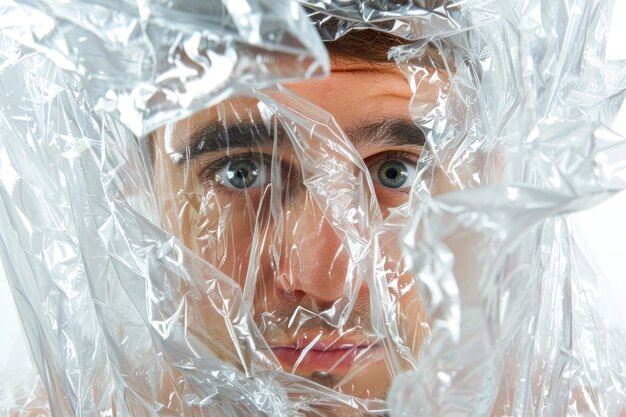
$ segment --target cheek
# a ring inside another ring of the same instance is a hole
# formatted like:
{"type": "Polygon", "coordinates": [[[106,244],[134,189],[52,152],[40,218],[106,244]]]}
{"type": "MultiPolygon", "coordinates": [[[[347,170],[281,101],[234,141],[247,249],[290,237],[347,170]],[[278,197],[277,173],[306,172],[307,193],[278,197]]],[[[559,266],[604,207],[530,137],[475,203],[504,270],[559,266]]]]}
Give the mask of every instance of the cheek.
{"type": "Polygon", "coordinates": [[[390,209],[393,209],[399,207],[407,202],[409,198],[409,192],[395,191],[379,185],[375,183],[374,190],[375,188],[376,197],[380,207],[381,211],[385,217],[390,214],[390,209]]]}
{"type": "Polygon", "coordinates": [[[398,301],[398,315],[401,326],[401,337],[416,357],[421,348],[424,338],[429,327],[416,282],[411,274],[406,274],[400,278],[400,290],[401,294],[398,301]]]}
{"type": "Polygon", "coordinates": [[[387,246],[383,248],[383,254],[385,257],[385,268],[387,275],[387,280],[388,290],[396,313],[398,318],[400,337],[404,340],[407,347],[417,356],[428,328],[427,318],[425,312],[420,296],[419,290],[413,274],[403,265],[401,249],[394,244],[393,247],[387,246]]]}
{"type": "Polygon", "coordinates": [[[183,225],[181,237],[187,247],[214,266],[243,286],[251,256],[263,256],[258,253],[261,249],[253,249],[254,233],[260,233],[260,237],[267,234],[267,230],[261,225],[267,225],[268,205],[265,201],[260,211],[259,204],[262,192],[258,190],[226,197],[210,190],[204,195],[195,194],[195,198],[187,198],[179,203],[181,210],[179,219],[183,225]],[[200,203],[194,202],[198,198],[202,198],[200,203]]]}

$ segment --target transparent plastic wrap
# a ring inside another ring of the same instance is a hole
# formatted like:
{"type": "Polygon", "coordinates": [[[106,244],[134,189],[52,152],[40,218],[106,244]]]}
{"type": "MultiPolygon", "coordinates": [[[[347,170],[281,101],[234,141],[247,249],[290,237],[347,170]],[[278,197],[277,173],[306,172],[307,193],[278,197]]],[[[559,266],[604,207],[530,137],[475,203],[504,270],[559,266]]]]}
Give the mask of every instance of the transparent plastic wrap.
{"type": "Polygon", "coordinates": [[[0,231],[2,260],[38,375],[2,373],[0,416],[367,416],[626,416],[626,330],[612,323],[603,304],[614,287],[597,272],[574,233],[569,214],[591,207],[626,188],[626,139],[609,129],[623,101],[626,88],[626,63],[604,58],[613,2],[572,0],[376,2],[366,1],[287,2],[227,0],[208,2],[8,2],[0,8],[0,106],[0,231]]]}

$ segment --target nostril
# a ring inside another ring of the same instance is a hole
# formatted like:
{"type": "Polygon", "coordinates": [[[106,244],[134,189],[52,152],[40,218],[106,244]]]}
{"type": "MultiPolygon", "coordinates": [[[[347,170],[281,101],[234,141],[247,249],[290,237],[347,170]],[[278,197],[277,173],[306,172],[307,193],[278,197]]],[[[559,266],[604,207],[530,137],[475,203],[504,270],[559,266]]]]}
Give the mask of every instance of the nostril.
{"type": "Polygon", "coordinates": [[[300,285],[297,281],[292,275],[285,273],[281,273],[275,277],[275,284],[276,288],[277,288],[285,293],[289,294],[293,294],[299,292],[303,294],[305,293],[301,289],[300,285]]]}
{"type": "Polygon", "coordinates": [[[292,294],[298,298],[303,298],[307,295],[306,294],[304,291],[300,290],[295,290],[292,294]]]}

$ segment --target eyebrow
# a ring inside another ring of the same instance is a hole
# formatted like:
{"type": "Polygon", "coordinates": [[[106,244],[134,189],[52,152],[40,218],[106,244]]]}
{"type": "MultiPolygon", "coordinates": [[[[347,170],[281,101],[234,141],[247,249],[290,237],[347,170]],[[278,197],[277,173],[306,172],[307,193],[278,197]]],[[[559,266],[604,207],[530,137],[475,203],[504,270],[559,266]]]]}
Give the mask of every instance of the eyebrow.
{"type": "MultiPolygon", "coordinates": [[[[250,122],[239,122],[231,124],[227,124],[221,121],[210,121],[199,124],[187,137],[184,142],[175,152],[181,156],[179,163],[192,159],[200,155],[221,151],[227,149],[250,148],[273,144],[276,139],[278,146],[292,146],[287,133],[280,123],[274,123],[270,124],[250,122]]],[[[354,146],[358,149],[368,145],[387,146],[400,146],[413,145],[421,147],[425,145],[425,137],[423,131],[409,119],[403,118],[385,119],[357,123],[344,129],[344,131],[354,146]]]]}
{"type": "Polygon", "coordinates": [[[386,119],[376,120],[365,123],[358,123],[353,126],[349,126],[343,130],[357,149],[364,147],[365,145],[398,146],[413,145],[421,147],[425,145],[425,137],[422,129],[410,120],[403,118],[397,119],[386,119]]]}
{"type": "Polygon", "coordinates": [[[219,120],[199,123],[185,139],[183,143],[176,149],[175,154],[182,156],[180,163],[203,154],[221,151],[226,149],[245,148],[250,148],[257,146],[272,144],[276,138],[279,145],[283,143],[287,140],[286,133],[279,125],[275,130],[271,128],[277,124],[265,125],[267,124],[259,122],[238,122],[229,124],[219,120]]]}

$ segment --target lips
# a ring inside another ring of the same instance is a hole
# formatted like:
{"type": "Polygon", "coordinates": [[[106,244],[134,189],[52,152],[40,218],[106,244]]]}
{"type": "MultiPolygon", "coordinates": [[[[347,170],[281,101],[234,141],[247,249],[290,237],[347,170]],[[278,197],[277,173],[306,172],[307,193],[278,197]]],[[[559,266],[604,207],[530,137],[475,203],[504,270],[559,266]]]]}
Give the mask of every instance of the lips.
{"type": "Polygon", "coordinates": [[[352,367],[355,362],[369,361],[381,358],[379,343],[360,343],[336,340],[332,342],[298,343],[270,347],[272,351],[288,372],[294,372],[300,374],[314,372],[337,373],[347,373],[352,367]]]}

